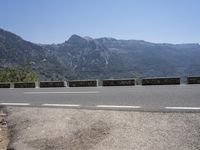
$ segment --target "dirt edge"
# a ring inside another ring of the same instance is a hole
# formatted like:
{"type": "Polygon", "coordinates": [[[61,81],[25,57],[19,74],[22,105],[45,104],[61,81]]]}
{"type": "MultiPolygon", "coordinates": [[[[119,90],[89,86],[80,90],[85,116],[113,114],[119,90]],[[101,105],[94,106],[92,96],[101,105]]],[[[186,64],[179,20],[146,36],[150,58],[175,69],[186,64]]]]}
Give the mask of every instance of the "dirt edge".
{"type": "Polygon", "coordinates": [[[13,149],[9,149],[10,137],[8,126],[7,119],[7,113],[6,108],[1,106],[0,109],[0,150],[11,150],[13,149]]]}

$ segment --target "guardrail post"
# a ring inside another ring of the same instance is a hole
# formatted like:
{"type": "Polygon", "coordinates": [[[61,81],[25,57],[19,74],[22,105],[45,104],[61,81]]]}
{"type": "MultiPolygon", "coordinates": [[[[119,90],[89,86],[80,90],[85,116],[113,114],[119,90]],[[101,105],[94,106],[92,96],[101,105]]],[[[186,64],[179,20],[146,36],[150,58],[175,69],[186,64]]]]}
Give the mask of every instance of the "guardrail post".
{"type": "Polygon", "coordinates": [[[96,82],[97,80],[97,87],[101,87],[102,86],[100,82],[101,82],[101,81],[97,79],[96,82]]]}
{"type": "Polygon", "coordinates": [[[39,81],[36,81],[35,84],[35,88],[39,88],[39,81]]]}
{"type": "Polygon", "coordinates": [[[64,81],[64,85],[65,87],[69,87],[68,84],[68,82],[66,81],[64,81]]]}
{"type": "Polygon", "coordinates": [[[14,83],[10,83],[10,89],[14,89],[14,83]]]}

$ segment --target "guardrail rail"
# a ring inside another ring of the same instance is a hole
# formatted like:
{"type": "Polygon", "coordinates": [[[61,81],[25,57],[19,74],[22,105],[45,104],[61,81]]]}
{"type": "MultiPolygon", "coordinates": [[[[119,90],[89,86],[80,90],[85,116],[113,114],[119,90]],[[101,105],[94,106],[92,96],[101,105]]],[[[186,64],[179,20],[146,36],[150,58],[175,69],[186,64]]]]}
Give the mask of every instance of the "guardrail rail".
{"type": "Polygon", "coordinates": [[[64,81],[43,81],[39,82],[39,87],[43,88],[56,87],[65,87],[65,85],[64,81]]]}
{"type": "Polygon", "coordinates": [[[15,83],[14,84],[14,88],[35,88],[35,82],[17,82],[15,83]]]}
{"type": "Polygon", "coordinates": [[[102,80],[103,87],[104,86],[134,86],[135,84],[135,79],[105,79],[107,80],[102,80]]]}
{"type": "Polygon", "coordinates": [[[200,77],[187,77],[187,84],[200,84],[200,77]]]}
{"type": "Polygon", "coordinates": [[[10,88],[11,87],[10,83],[0,83],[0,88],[10,88]]]}
{"type": "Polygon", "coordinates": [[[163,77],[159,77],[157,78],[148,78],[142,79],[142,85],[176,85],[180,84],[180,78],[178,77],[169,77],[167,78],[163,77]]]}
{"type": "Polygon", "coordinates": [[[69,88],[70,87],[96,87],[97,85],[97,80],[74,80],[72,81],[68,81],[69,88]]]}

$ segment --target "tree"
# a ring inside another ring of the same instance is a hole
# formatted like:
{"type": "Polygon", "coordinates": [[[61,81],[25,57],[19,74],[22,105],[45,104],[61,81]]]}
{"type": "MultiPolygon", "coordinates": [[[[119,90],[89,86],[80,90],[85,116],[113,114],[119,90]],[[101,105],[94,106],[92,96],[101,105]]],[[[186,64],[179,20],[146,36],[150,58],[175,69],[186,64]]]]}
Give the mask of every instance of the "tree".
{"type": "Polygon", "coordinates": [[[27,82],[36,81],[37,79],[37,74],[31,70],[29,66],[24,66],[26,67],[7,67],[1,70],[0,71],[0,82],[27,82]]]}

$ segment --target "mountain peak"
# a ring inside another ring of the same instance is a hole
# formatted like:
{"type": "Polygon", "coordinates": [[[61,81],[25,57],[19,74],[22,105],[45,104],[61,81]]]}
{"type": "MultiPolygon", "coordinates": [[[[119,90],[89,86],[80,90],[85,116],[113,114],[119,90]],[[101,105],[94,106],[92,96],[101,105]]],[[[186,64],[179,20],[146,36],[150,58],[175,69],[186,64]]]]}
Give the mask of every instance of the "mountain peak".
{"type": "Polygon", "coordinates": [[[84,39],[82,37],[76,34],[73,34],[68,40],[68,41],[73,40],[77,40],[84,39]]]}
{"type": "Polygon", "coordinates": [[[74,44],[81,44],[82,42],[82,44],[87,42],[88,41],[84,38],[78,35],[75,34],[73,35],[68,39],[67,43],[74,44]]]}

